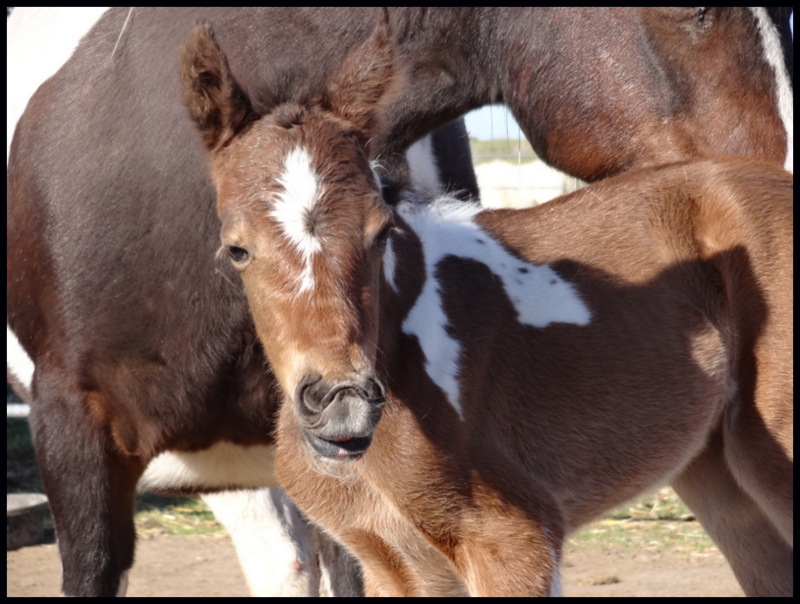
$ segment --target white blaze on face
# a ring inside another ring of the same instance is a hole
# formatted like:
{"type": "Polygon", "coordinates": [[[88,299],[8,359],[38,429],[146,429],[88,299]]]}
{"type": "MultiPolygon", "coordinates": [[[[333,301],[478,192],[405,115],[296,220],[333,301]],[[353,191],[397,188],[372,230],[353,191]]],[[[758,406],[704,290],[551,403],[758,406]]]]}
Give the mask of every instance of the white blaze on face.
{"type": "Polygon", "coordinates": [[[313,288],[315,284],[313,269],[313,256],[321,250],[320,241],[311,230],[311,217],[322,190],[319,180],[312,168],[309,154],[304,149],[295,148],[286,157],[283,171],[278,180],[284,190],[277,196],[271,216],[278,221],[286,237],[295,247],[302,257],[304,266],[300,279],[299,292],[304,292],[313,288]]]}
{"type": "Polygon", "coordinates": [[[754,7],[749,9],[756,18],[763,48],[765,61],[772,67],[775,79],[775,87],[779,114],[784,125],[787,138],[787,153],[784,166],[786,170],[793,173],[793,95],[791,81],[786,66],[780,38],[775,26],[764,7],[754,7]]]}
{"type": "Polygon", "coordinates": [[[515,257],[480,228],[473,220],[481,207],[444,198],[428,206],[418,206],[408,203],[401,204],[397,210],[418,236],[422,245],[425,265],[425,285],[403,325],[403,332],[417,337],[426,359],[426,370],[433,381],[444,391],[452,405],[463,419],[458,375],[461,344],[447,332],[448,319],[444,310],[439,280],[435,276],[436,268],[443,259],[450,256],[481,262],[500,278],[509,299],[517,310],[519,323],[541,328],[557,322],[587,326],[591,318],[591,313],[572,284],[562,278],[549,266],[532,264],[515,257]]]}

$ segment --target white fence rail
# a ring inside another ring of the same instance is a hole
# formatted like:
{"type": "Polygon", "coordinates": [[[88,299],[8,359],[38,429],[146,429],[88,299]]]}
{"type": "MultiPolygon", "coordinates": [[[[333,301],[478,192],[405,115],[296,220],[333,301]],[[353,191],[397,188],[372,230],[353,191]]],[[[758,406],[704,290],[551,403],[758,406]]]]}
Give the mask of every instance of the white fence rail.
{"type": "MultiPolygon", "coordinates": [[[[521,208],[541,204],[563,194],[576,190],[583,185],[581,181],[547,166],[544,162],[538,160],[521,163],[514,156],[510,155],[505,158],[498,158],[476,164],[475,169],[481,194],[481,202],[483,206],[491,208],[521,208]]],[[[480,158],[475,157],[477,163],[480,158]]]]}

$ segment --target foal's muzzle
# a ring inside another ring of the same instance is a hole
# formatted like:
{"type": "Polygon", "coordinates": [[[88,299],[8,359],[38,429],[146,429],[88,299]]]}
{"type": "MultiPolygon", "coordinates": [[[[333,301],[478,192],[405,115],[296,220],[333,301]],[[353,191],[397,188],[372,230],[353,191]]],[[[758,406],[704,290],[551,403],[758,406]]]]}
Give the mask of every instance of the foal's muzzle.
{"type": "Polygon", "coordinates": [[[295,411],[304,436],[314,452],[320,456],[340,461],[357,459],[364,455],[371,443],[373,434],[385,404],[385,394],[382,386],[374,376],[358,377],[345,381],[330,383],[318,375],[306,375],[299,381],[294,397],[295,411]]]}

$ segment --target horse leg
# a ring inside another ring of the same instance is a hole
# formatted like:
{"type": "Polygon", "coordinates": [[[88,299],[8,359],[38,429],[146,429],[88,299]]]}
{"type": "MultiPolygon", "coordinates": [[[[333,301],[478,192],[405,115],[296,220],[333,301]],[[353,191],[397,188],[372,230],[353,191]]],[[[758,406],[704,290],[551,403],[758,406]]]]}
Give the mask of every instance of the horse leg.
{"type": "Polygon", "coordinates": [[[421,591],[413,570],[398,549],[379,536],[372,533],[356,530],[349,530],[346,534],[346,541],[350,549],[358,558],[363,574],[363,589],[365,597],[402,597],[440,595],[451,595],[438,593],[432,594],[421,591]]]}
{"type": "Polygon", "coordinates": [[[751,596],[791,596],[793,591],[793,551],[755,501],[742,490],[727,465],[721,435],[718,431],[712,437],[706,449],[697,456],[672,483],[676,492],[695,514],[705,529],[726,557],[745,593],[751,596]]]}
{"type": "Polygon", "coordinates": [[[486,518],[479,535],[471,534],[463,541],[458,567],[472,597],[505,596],[561,596],[560,569],[561,548],[552,541],[539,526],[534,526],[529,522],[514,524],[499,518],[486,518]],[[490,531],[496,531],[493,536],[490,531]]]}
{"type": "Polygon", "coordinates": [[[721,270],[739,296],[730,306],[738,319],[735,358],[736,392],[726,409],[723,425],[724,456],[730,470],[737,482],[767,516],[788,544],[793,548],[793,316],[793,216],[791,205],[769,204],[769,211],[782,218],[773,222],[770,231],[748,255],[731,254],[729,267],[722,265],[721,270]]]}
{"type": "Polygon", "coordinates": [[[54,520],[63,570],[62,593],[68,596],[117,596],[126,589],[127,574],[133,563],[135,540],[134,516],[135,486],[144,466],[139,459],[124,454],[119,451],[107,429],[90,410],[88,395],[76,388],[70,388],[69,381],[37,367],[30,421],[35,449],[54,520]]]}
{"type": "Polygon", "coordinates": [[[321,528],[313,523],[309,522],[309,529],[314,546],[313,548],[317,553],[320,575],[320,595],[328,597],[362,597],[364,593],[361,568],[357,560],[340,544],[336,541],[321,528]]]}
{"type": "Polygon", "coordinates": [[[202,497],[212,510],[216,518],[226,529],[231,536],[252,596],[266,597],[272,596],[313,597],[319,594],[319,573],[312,550],[308,526],[288,496],[279,488],[264,488],[204,494],[202,497]]]}
{"type": "Polygon", "coordinates": [[[751,496],[773,524],[789,546],[793,550],[793,460],[785,454],[762,423],[750,422],[750,428],[743,426],[744,422],[738,422],[731,426],[725,425],[725,457],[731,471],[742,488],[751,496]]]}
{"type": "Polygon", "coordinates": [[[786,368],[785,358],[791,358],[791,353],[773,354],[780,346],[781,342],[774,338],[768,341],[773,349],[768,351],[760,350],[758,383],[753,398],[745,397],[737,400],[729,411],[724,426],[725,459],[736,480],[766,514],[789,545],[793,548],[793,404],[791,364],[786,368]],[[777,358],[769,358],[770,354],[777,358]]]}
{"type": "Polygon", "coordinates": [[[283,489],[275,487],[255,490],[242,490],[205,494],[202,497],[212,510],[217,520],[224,526],[231,536],[252,596],[278,596],[313,597],[319,595],[338,597],[358,597],[363,595],[358,564],[343,548],[320,529],[305,519],[283,489]]]}

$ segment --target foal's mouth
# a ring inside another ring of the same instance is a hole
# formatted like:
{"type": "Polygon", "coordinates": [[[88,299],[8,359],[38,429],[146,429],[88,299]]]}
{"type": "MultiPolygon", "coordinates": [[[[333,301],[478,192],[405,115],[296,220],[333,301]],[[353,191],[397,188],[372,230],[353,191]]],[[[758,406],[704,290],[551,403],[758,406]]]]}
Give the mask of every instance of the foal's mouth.
{"type": "Polygon", "coordinates": [[[360,437],[344,437],[333,439],[323,439],[304,430],[302,431],[308,443],[315,452],[320,456],[338,462],[354,461],[360,458],[365,454],[371,443],[372,439],[372,435],[360,437]]]}

